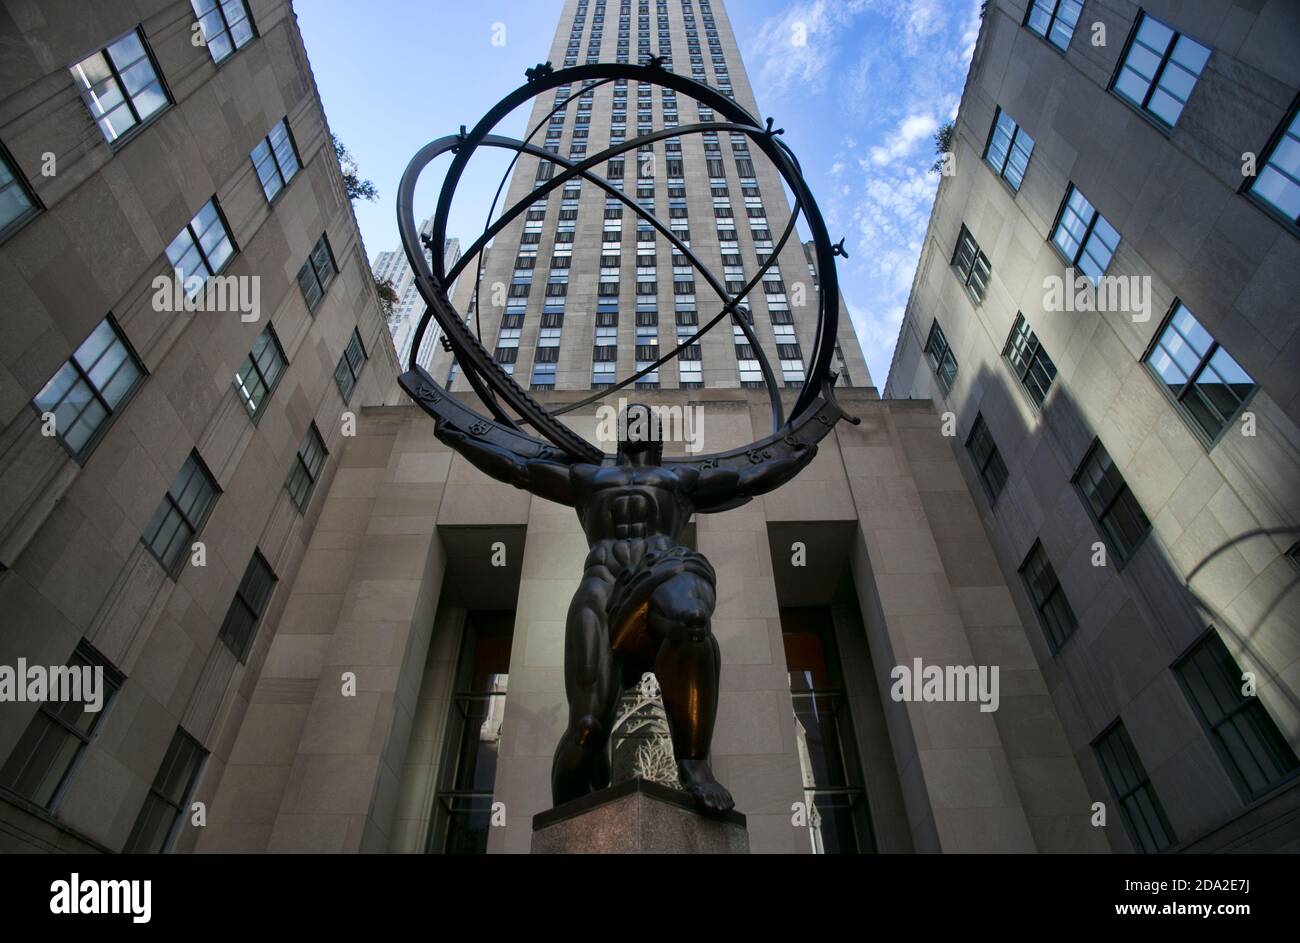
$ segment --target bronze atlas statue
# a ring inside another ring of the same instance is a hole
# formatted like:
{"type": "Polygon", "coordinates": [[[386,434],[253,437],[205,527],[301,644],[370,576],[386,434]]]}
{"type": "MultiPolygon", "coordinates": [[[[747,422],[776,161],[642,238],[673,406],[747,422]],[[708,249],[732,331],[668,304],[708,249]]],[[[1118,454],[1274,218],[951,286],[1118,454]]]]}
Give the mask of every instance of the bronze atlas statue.
{"type": "Polygon", "coordinates": [[[546,64],[527,71],[528,82],[503,99],[472,130],[434,140],[415,155],[402,177],[397,203],[402,241],[427,309],[417,329],[402,386],[436,420],[436,435],[489,476],[575,509],[590,548],[566,621],[564,672],[570,716],[552,766],[552,798],[557,805],[606,787],[611,779],[606,747],[621,695],[646,672],[653,672],[659,684],[681,785],[705,814],[732,809],[732,795],[712,776],[709,753],[719,696],[720,652],[711,630],[717,577],[705,556],[683,545],[682,534],[693,514],[726,511],[791,480],[815,456],[818,443],[844,414],[834,397],[831,363],[838,321],[838,291],[834,259],[844,248],[832,245],[793,154],[773,130],[717,90],[671,71],[654,58],[647,65],[593,64],[557,71],[546,64]],[[481,279],[480,255],[492,237],[536,202],[574,178],[585,180],[632,209],[688,260],[719,298],[720,311],[687,339],[635,375],[579,401],[548,411],[497,363],[466,320],[451,305],[446,291],[472,259],[481,279]],[[776,247],[740,292],[729,292],[679,237],[650,212],[593,171],[611,158],[664,139],[712,131],[747,135],[777,169],[796,198],[795,210],[776,247]],[[617,452],[610,456],[558,419],[626,387],[679,354],[725,317],[741,329],[758,358],[772,410],[772,434],[744,448],[714,454],[665,459],[661,433],[651,407],[632,404],[620,417],[617,452]],[[622,80],[654,84],[694,99],[720,119],[662,129],[613,146],[581,161],[568,160],[530,142],[569,99],[563,94],[523,142],[490,133],[503,117],[542,93],[577,83],[583,91],[622,80]],[[806,377],[788,417],[744,300],[773,264],[793,232],[801,211],[813,235],[820,281],[817,331],[806,377]],[[471,156],[481,146],[509,149],[554,164],[552,175],[501,214],[448,271],[441,255],[452,196],[471,156]],[[488,417],[447,392],[416,361],[431,317],[488,417]],[[444,153],[454,154],[440,193],[426,257],[412,212],[416,182],[427,165],[444,153]]]}

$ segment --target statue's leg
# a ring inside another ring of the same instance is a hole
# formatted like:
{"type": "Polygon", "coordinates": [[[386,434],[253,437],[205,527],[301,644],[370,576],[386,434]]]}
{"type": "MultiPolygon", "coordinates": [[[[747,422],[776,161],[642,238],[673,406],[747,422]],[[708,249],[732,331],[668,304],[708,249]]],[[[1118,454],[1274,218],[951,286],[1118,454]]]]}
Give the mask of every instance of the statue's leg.
{"type": "Polygon", "coordinates": [[[660,585],[651,596],[646,626],[660,643],[654,669],[660,687],[683,788],[693,795],[704,812],[722,812],[735,805],[729,792],[715,780],[708,761],[717,710],[721,662],[719,647],[709,627],[715,602],[713,585],[694,573],[682,573],[660,585]]]}
{"type": "Polygon", "coordinates": [[[604,622],[605,603],[610,584],[600,577],[588,577],[583,580],[571,603],[566,626],[565,651],[565,679],[569,713],[568,726],[556,749],[552,770],[553,803],[559,804],[579,797],[608,783],[609,769],[605,750],[618,697],[617,673],[604,622]]]}

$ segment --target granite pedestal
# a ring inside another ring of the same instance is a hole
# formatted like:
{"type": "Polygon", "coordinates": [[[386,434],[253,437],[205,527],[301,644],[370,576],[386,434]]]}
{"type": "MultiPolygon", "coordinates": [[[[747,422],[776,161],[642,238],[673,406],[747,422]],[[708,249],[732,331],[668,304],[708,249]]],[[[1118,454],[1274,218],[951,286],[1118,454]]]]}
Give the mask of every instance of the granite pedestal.
{"type": "Polygon", "coordinates": [[[533,816],[532,854],[749,854],[749,847],[745,816],[733,810],[718,816],[706,816],[697,811],[691,798],[681,791],[634,778],[533,816]]]}

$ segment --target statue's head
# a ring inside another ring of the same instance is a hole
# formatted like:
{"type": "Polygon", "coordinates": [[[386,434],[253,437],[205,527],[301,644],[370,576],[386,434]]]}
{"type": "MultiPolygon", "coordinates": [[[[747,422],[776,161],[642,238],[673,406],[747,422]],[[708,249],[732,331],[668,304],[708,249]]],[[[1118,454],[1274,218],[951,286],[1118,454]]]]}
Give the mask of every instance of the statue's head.
{"type": "Polygon", "coordinates": [[[646,453],[647,463],[658,464],[662,458],[663,448],[662,432],[657,414],[646,404],[634,403],[626,406],[619,416],[619,431],[618,450],[620,454],[631,455],[646,453]]]}

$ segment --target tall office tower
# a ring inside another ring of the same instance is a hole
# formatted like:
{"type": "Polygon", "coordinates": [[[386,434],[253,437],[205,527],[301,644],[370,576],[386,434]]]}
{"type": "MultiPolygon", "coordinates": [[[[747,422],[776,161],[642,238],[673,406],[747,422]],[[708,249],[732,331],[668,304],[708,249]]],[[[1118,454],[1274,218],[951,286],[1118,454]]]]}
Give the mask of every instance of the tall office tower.
{"type": "Polygon", "coordinates": [[[347,438],[348,417],[361,403],[378,404],[394,391],[393,353],[292,8],[287,0],[100,0],[89,15],[17,3],[0,10],[0,298],[0,663],[9,678],[0,712],[0,850],[153,851],[194,846],[192,797],[221,775],[287,595],[276,589],[293,583],[347,438]],[[65,666],[104,671],[98,712],[75,701],[32,699],[27,678],[65,666]]]}
{"type": "MultiPolygon", "coordinates": [[[[387,281],[392,285],[398,300],[394,303],[389,325],[401,368],[405,370],[416,328],[426,307],[415,285],[413,273],[402,248],[378,252],[373,265],[375,278],[380,281],[387,281]]],[[[422,342],[418,362],[428,369],[434,347],[441,334],[436,322],[432,322],[422,342]]],[[[460,253],[459,239],[447,237],[444,241],[443,254],[444,269],[449,268],[458,260],[460,253]]],[[[432,219],[426,219],[421,223],[419,234],[425,238],[432,232],[432,219]]],[[[426,259],[431,259],[431,251],[426,247],[424,251],[426,259]]]]}
{"type": "MultiPolygon", "coordinates": [[[[576,179],[537,204],[495,237],[493,260],[483,266],[479,304],[482,341],[526,389],[587,390],[611,385],[648,366],[713,316],[724,304],[664,237],[613,197],[576,179]]],[[[743,134],[710,132],[676,137],[623,154],[596,170],[658,217],[735,293],[773,251],[791,216],[779,175],[743,134]]],[[[645,63],[652,55],[664,58],[664,67],[706,82],[761,118],[729,23],[721,5],[660,2],[566,2],[548,58],[557,69],[590,62],[645,63]]],[[[650,84],[621,79],[598,88],[562,87],[535,100],[527,128],[545,125],[533,142],[575,161],[650,131],[716,120],[710,110],[650,84]]],[[[798,239],[791,239],[748,299],[757,335],[779,383],[788,389],[803,385],[805,361],[816,331],[815,295],[798,239]]],[[[639,389],[763,387],[759,363],[740,327],[727,319],[677,359],[636,382],[639,389]]],[[[843,385],[872,385],[847,312],[838,326],[836,369],[843,385]]],[[[553,175],[554,164],[524,156],[513,174],[504,205],[513,205],[553,175]]],[[[476,279],[463,278],[452,300],[458,311],[467,310],[476,279]]],[[[441,382],[450,368],[451,355],[439,352],[432,372],[441,382]]]]}
{"type": "Polygon", "coordinates": [[[1299,7],[1289,0],[1242,3],[996,1],[989,4],[955,125],[954,172],[940,187],[886,389],[886,397],[918,397],[955,418],[951,447],[965,480],[982,495],[979,509],[1065,729],[1060,751],[1077,757],[1093,796],[1104,800],[1134,850],[1300,849],[1300,699],[1300,395],[1300,246],[1299,7]]]}

